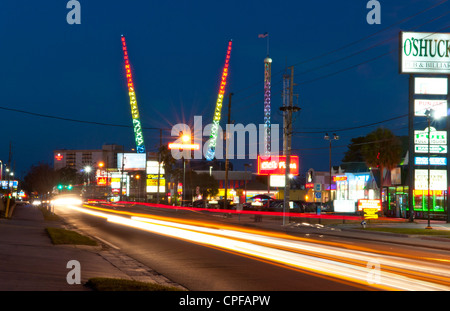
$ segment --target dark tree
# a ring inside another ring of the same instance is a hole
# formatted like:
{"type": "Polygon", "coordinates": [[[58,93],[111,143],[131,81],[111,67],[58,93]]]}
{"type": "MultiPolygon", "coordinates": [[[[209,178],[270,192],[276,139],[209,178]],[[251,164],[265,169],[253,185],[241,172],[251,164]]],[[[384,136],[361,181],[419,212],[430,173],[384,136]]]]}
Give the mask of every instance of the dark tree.
{"type": "Polygon", "coordinates": [[[366,137],[366,142],[363,146],[362,153],[364,160],[369,167],[377,167],[380,172],[380,184],[382,188],[384,178],[383,171],[386,169],[390,170],[399,165],[402,157],[402,145],[400,139],[396,136],[388,129],[382,128],[378,128],[378,129],[370,133],[366,137]]]}
{"type": "Polygon", "coordinates": [[[362,148],[364,145],[366,141],[366,137],[357,137],[351,139],[351,143],[348,145],[348,149],[345,154],[343,160],[342,158],[342,162],[364,162],[364,158],[362,154],[362,148]]]}
{"type": "Polygon", "coordinates": [[[52,191],[54,186],[56,186],[58,179],[58,173],[49,165],[44,163],[40,163],[40,164],[32,166],[27,174],[24,178],[24,189],[29,192],[36,192],[39,194],[46,194],[52,191]]]}

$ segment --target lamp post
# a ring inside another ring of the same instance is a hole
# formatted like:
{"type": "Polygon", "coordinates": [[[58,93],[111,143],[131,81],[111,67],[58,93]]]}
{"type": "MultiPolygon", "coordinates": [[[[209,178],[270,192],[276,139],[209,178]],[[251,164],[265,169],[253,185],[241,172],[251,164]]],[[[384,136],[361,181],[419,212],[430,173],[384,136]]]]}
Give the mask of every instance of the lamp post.
{"type": "Polygon", "coordinates": [[[433,111],[432,109],[427,109],[425,113],[427,117],[428,129],[428,138],[427,136],[428,142],[428,173],[427,194],[427,208],[428,212],[427,221],[427,225],[426,229],[432,229],[431,225],[430,224],[430,161],[430,144],[431,140],[430,131],[431,118],[433,111]]]}
{"type": "Polygon", "coordinates": [[[331,201],[331,192],[332,176],[331,153],[332,145],[332,141],[335,140],[339,140],[339,136],[334,133],[332,138],[326,133],[324,137],[324,139],[329,141],[329,201],[331,201]]]}
{"type": "Polygon", "coordinates": [[[245,198],[245,202],[243,203],[246,203],[247,197],[247,167],[251,167],[253,165],[250,163],[246,163],[245,165],[244,163],[245,171],[245,177],[244,182],[245,186],[243,187],[245,187],[244,192],[245,197],[243,198],[245,198]]]}

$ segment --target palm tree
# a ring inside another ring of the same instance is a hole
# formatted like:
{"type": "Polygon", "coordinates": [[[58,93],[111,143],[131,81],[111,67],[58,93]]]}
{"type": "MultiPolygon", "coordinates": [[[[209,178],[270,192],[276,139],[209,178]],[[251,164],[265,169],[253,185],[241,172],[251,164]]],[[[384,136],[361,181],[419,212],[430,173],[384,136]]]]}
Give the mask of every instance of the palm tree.
{"type": "Polygon", "coordinates": [[[366,137],[366,142],[362,149],[362,153],[364,160],[369,167],[377,167],[380,172],[380,188],[382,189],[384,181],[384,169],[390,170],[396,167],[400,163],[402,156],[402,147],[400,139],[396,136],[388,129],[382,128],[378,128],[378,129],[370,133],[366,137]]]}

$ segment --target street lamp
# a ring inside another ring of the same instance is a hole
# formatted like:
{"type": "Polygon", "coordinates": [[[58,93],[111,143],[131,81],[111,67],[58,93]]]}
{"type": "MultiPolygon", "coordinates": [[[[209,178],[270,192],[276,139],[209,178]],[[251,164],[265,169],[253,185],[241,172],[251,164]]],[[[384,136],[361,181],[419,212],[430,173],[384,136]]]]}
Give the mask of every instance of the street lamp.
{"type": "Polygon", "coordinates": [[[86,166],[85,169],[84,169],[87,174],[88,178],[88,185],[90,185],[90,173],[92,170],[93,169],[89,166],[86,166]]]}
{"type": "Polygon", "coordinates": [[[427,116],[428,130],[428,175],[427,196],[427,211],[428,209],[427,225],[426,229],[432,229],[430,222],[430,201],[431,203],[430,196],[430,174],[431,168],[430,170],[431,162],[430,156],[431,152],[430,148],[431,140],[431,130],[430,132],[431,124],[431,118],[436,119],[438,118],[435,113],[435,110],[431,109],[427,109],[425,112],[426,118],[427,116]]]}
{"type": "Polygon", "coordinates": [[[140,202],[140,175],[136,175],[135,177],[138,182],[138,200],[136,201],[140,202]]]}
{"type": "Polygon", "coordinates": [[[245,180],[244,178],[245,186],[245,202],[243,203],[246,203],[247,199],[247,167],[251,167],[253,165],[250,163],[246,163],[245,165],[244,163],[245,171],[245,180]]]}
{"type": "Polygon", "coordinates": [[[324,139],[329,141],[329,180],[329,201],[331,201],[331,193],[332,175],[331,156],[331,151],[332,145],[331,145],[333,140],[339,140],[339,136],[334,133],[332,138],[326,133],[324,137],[324,139]]]}

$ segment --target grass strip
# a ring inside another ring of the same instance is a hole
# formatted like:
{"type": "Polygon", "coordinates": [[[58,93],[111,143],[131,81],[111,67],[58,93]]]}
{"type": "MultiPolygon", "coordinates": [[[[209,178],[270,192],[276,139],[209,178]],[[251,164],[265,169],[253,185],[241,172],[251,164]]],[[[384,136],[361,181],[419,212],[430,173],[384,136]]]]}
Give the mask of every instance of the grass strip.
{"type": "Polygon", "coordinates": [[[412,235],[423,235],[440,236],[449,237],[450,239],[450,231],[448,230],[429,229],[417,228],[398,228],[378,227],[373,227],[369,228],[365,228],[360,230],[386,232],[403,234],[412,235]]]}
{"type": "Polygon", "coordinates": [[[43,207],[39,207],[39,208],[41,211],[45,220],[54,221],[60,220],[60,217],[53,213],[47,209],[43,207]]]}
{"type": "Polygon", "coordinates": [[[76,232],[60,228],[55,228],[47,227],[46,230],[47,234],[49,235],[51,239],[53,244],[58,245],[62,244],[83,245],[87,245],[96,246],[98,242],[86,236],[84,236],[76,232]]]}
{"type": "Polygon", "coordinates": [[[89,279],[86,285],[96,291],[183,291],[176,287],[160,285],[161,284],[143,282],[139,281],[122,279],[112,278],[102,278],[93,278],[89,279]]]}

